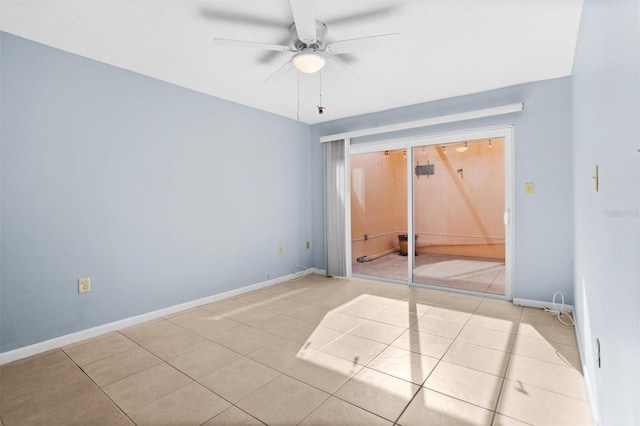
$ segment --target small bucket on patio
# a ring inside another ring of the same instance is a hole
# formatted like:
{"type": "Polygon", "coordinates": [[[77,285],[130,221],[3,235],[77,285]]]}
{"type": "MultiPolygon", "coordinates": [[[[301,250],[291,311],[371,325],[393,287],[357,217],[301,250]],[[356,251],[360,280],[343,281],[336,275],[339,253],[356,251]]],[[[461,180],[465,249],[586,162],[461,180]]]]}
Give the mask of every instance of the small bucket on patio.
{"type": "MultiPolygon", "coordinates": [[[[398,234],[399,244],[399,254],[403,256],[407,256],[408,254],[408,234],[400,234],[399,236],[398,234]]],[[[414,237],[415,237],[415,241],[417,241],[418,237],[417,233],[414,237]]],[[[415,255],[417,255],[417,252],[415,252],[415,255]]]]}

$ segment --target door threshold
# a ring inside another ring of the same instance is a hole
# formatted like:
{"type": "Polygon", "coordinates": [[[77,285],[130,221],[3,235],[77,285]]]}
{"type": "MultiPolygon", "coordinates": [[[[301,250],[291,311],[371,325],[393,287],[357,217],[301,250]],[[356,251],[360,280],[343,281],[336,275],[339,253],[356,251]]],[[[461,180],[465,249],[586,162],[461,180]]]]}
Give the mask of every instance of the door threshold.
{"type": "Polygon", "coordinates": [[[409,285],[410,287],[421,288],[432,290],[436,290],[446,292],[456,293],[458,294],[488,298],[500,300],[513,301],[506,296],[507,295],[503,295],[478,291],[455,288],[456,287],[448,287],[412,282],[409,285]]]}
{"type": "Polygon", "coordinates": [[[367,280],[387,283],[392,284],[404,285],[407,286],[408,284],[406,280],[398,280],[390,278],[363,275],[359,274],[352,274],[351,278],[354,278],[367,280]]]}

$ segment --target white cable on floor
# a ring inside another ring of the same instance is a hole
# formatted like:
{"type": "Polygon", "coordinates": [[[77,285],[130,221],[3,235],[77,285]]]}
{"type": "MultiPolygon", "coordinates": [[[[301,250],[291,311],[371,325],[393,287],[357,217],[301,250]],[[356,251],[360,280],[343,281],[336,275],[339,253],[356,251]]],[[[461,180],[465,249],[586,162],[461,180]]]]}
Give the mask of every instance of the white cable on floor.
{"type": "Polygon", "coordinates": [[[308,267],[304,265],[296,264],[298,265],[293,265],[291,268],[291,272],[292,274],[297,276],[297,278],[289,281],[296,281],[301,280],[311,273],[311,268],[308,267]],[[295,270],[298,269],[298,271],[295,270]]]}
{"type": "Polygon", "coordinates": [[[543,307],[544,311],[552,314],[558,318],[558,319],[563,325],[572,327],[575,324],[573,319],[565,310],[565,306],[563,292],[557,291],[554,295],[552,301],[553,305],[553,309],[543,307]],[[556,302],[556,298],[559,294],[561,298],[560,307],[556,302]],[[563,313],[567,317],[569,321],[567,324],[562,318],[563,313]]]}

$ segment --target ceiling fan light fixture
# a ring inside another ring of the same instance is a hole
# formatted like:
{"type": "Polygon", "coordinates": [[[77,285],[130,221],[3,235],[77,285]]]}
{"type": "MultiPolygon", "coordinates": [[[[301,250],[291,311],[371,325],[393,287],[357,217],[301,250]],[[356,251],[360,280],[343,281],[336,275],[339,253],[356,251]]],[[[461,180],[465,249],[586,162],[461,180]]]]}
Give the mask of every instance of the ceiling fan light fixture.
{"type": "Polygon", "coordinates": [[[314,51],[304,51],[297,53],[293,56],[292,61],[294,65],[298,70],[302,72],[311,74],[320,71],[324,67],[326,63],[326,59],[320,54],[314,51]]]}

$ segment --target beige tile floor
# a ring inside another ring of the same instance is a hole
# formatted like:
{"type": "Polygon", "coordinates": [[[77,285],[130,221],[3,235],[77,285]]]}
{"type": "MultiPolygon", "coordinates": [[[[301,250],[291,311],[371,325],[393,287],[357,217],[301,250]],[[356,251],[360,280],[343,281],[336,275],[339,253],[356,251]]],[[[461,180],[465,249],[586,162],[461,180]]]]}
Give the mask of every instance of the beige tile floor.
{"type": "MultiPolygon", "coordinates": [[[[469,290],[493,294],[503,295],[505,290],[504,275],[505,268],[504,263],[494,259],[489,259],[438,254],[419,253],[415,258],[415,263],[413,271],[413,282],[423,284],[435,285],[450,288],[469,290]]],[[[403,281],[407,281],[407,256],[402,256],[395,252],[367,262],[357,263],[352,264],[352,273],[358,275],[383,278],[403,281]]]]}
{"type": "Polygon", "coordinates": [[[540,310],[519,307],[503,301],[362,280],[343,280],[311,275],[297,281],[284,283],[87,340],[1,366],[0,371],[0,416],[2,425],[233,425],[237,424],[304,425],[417,425],[432,424],[455,425],[590,425],[574,331],[540,310]]]}

